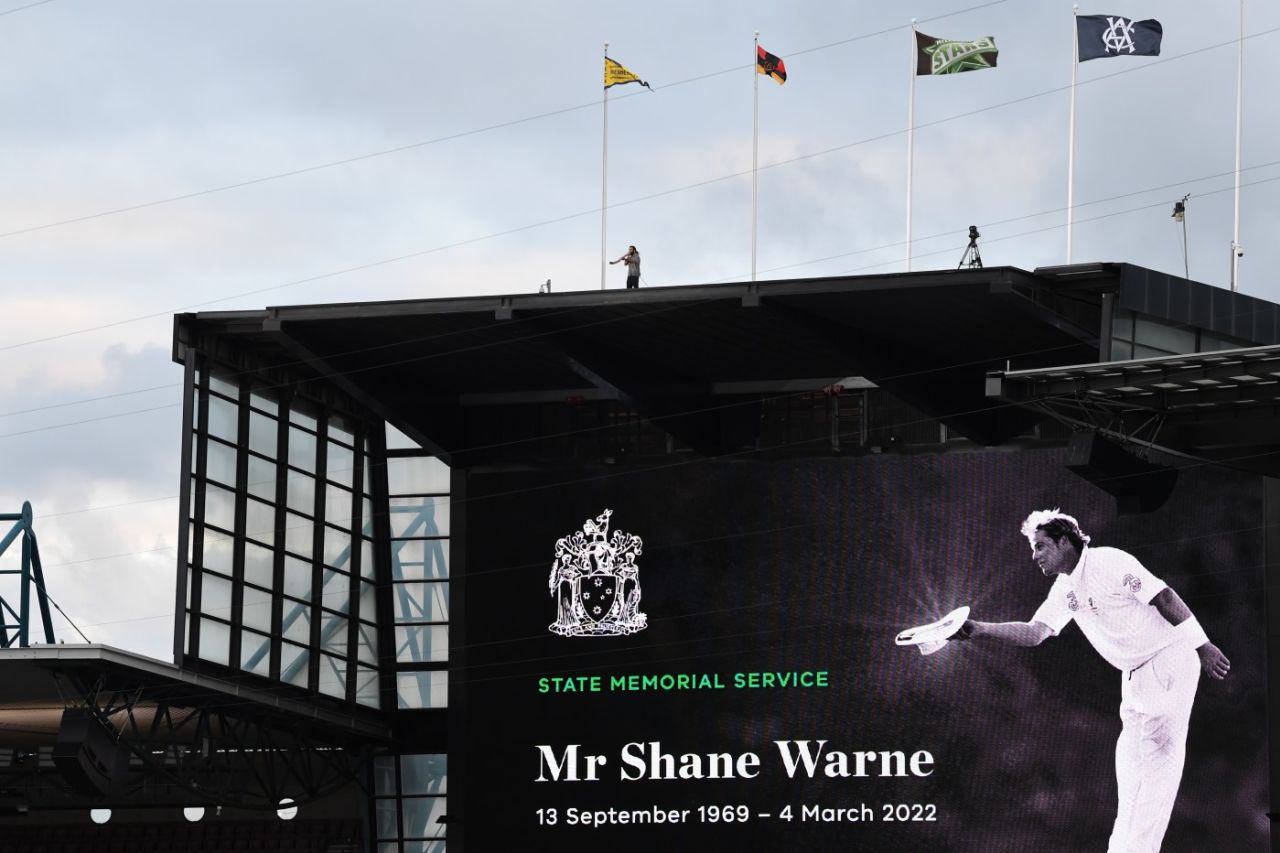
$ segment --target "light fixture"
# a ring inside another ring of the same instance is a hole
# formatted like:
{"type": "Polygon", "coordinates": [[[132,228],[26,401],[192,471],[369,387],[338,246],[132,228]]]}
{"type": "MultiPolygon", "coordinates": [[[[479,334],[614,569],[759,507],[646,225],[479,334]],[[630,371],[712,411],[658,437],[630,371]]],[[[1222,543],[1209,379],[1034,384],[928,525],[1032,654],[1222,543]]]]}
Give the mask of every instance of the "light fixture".
{"type": "Polygon", "coordinates": [[[1188,244],[1186,230],[1186,203],[1189,198],[1190,194],[1188,193],[1175,203],[1171,217],[1177,222],[1182,224],[1182,238],[1184,254],[1184,277],[1189,278],[1188,244]]]}

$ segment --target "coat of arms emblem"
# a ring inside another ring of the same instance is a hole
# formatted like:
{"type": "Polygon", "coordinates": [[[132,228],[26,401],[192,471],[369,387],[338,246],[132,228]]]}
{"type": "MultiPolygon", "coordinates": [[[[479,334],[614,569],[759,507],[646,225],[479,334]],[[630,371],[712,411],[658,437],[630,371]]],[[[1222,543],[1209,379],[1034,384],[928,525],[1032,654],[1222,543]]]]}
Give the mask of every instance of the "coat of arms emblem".
{"type": "Polygon", "coordinates": [[[551,632],[564,636],[615,636],[632,634],[646,628],[647,616],[639,610],[641,591],[636,560],[642,554],[642,539],[638,536],[615,529],[609,536],[611,509],[606,509],[598,516],[583,523],[582,530],[557,540],[549,580],[549,592],[556,602],[556,621],[548,626],[551,632]]]}

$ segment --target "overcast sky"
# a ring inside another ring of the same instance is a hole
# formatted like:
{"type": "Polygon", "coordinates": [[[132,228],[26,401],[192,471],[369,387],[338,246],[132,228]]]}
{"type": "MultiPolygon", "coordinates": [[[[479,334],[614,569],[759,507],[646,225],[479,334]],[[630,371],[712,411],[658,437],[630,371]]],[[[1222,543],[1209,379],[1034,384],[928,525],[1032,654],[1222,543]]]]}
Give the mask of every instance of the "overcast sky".
{"type": "MultiPolygon", "coordinates": [[[[549,277],[557,291],[600,287],[603,48],[653,87],[615,86],[609,96],[608,256],[640,246],[646,287],[748,279],[751,267],[752,34],[787,63],[786,85],[759,78],[759,278],[768,279],[903,271],[911,15],[924,33],[952,40],[994,36],[1000,49],[997,69],[917,81],[913,269],[955,268],[970,224],[979,225],[986,265],[1038,266],[1065,263],[1072,4],[1040,0],[880,2],[328,2],[321,0],[0,3],[0,110],[0,251],[4,260],[0,334],[0,513],[33,502],[49,591],[92,640],[169,659],[173,613],[181,370],[169,360],[173,312],[305,303],[531,292],[549,277]]],[[[1165,30],[1162,57],[1094,60],[1078,68],[1074,261],[1126,261],[1181,275],[1183,230],[1169,218],[1174,201],[1190,192],[1186,228],[1191,278],[1227,287],[1233,211],[1238,3],[1119,0],[1080,12],[1159,18],[1165,30]]],[[[1280,48],[1280,3],[1246,0],[1240,290],[1280,302],[1280,112],[1271,60],[1280,48]]],[[[609,267],[609,287],[622,287],[625,270],[609,267]]],[[[60,638],[79,639],[59,618],[60,638]]]]}

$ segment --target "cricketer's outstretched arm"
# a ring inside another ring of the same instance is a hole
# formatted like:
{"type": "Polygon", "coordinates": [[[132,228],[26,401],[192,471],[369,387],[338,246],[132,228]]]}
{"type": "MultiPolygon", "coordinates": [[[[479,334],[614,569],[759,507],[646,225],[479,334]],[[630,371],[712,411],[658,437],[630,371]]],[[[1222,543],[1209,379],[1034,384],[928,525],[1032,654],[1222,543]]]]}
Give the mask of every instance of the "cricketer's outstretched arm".
{"type": "Polygon", "coordinates": [[[987,637],[1012,645],[1024,647],[1034,647],[1040,644],[1052,634],[1052,630],[1046,625],[1038,621],[1024,622],[1008,622],[996,623],[967,620],[959,631],[951,638],[963,640],[987,637]]]}

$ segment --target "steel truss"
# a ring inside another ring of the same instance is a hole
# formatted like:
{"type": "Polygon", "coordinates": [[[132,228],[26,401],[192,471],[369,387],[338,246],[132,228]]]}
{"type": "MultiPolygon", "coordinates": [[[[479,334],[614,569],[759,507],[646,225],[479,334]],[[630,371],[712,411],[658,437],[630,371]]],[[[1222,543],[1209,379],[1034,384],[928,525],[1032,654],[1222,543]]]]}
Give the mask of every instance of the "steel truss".
{"type": "Polygon", "coordinates": [[[8,767],[0,767],[0,796],[22,796],[32,809],[121,805],[125,806],[179,804],[276,810],[286,798],[299,805],[324,797],[353,782],[364,785],[366,766],[376,742],[351,732],[335,731],[332,726],[231,694],[219,694],[186,684],[153,685],[112,685],[112,675],[62,671],[57,676],[67,709],[88,712],[115,741],[119,763],[110,790],[96,797],[75,790],[40,752],[17,755],[8,767]]]}

